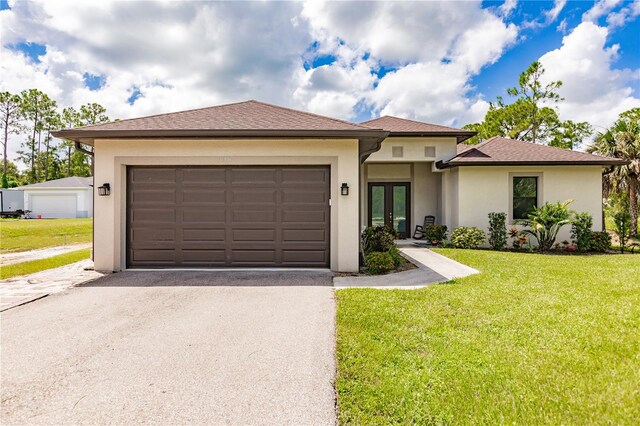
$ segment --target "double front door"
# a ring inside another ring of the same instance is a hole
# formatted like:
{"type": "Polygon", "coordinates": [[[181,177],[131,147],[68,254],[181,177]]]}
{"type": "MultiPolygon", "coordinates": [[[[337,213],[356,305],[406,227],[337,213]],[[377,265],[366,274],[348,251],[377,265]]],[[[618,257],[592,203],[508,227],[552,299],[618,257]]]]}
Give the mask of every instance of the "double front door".
{"type": "Polygon", "coordinates": [[[397,231],[401,238],[408,238],[410,230],[410,183],[389,182],[381,183],[370,182],[368,185],[368,226],[386,225],[392,227],[397,231]]]}

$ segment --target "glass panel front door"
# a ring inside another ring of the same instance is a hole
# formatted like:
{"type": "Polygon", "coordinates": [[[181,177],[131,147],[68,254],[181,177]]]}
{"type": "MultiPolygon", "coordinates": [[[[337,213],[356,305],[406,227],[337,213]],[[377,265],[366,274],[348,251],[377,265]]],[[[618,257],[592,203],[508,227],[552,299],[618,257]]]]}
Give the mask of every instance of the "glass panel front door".
{"type": "Polygon", "coordinates": [[[385,225],[385,185],[373,185],[370,190],[371,194],[371,203],[370,226],[380,226],[385,225]]]}
{"type": "Polygon", "coordinates": [[[386,225],[394,228],[399,234],[401,238],[406,238],[409,236],[410,222],[410,206],[409,183],[369,183],[369,208],[368,225],[373,226],[386,225]]]}

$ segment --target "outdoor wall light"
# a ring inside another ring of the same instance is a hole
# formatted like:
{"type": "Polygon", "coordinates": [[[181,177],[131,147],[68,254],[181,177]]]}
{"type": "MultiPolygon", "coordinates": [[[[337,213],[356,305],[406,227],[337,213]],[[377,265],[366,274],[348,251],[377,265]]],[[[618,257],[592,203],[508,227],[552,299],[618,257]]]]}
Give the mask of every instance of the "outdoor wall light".
{"type": "Polygon", "coordinates": [[[343,196],[347,196],[349,193],[349,187],[347,183],[342,183],[341,187],[340,188],[342,197],[343,196]]]}
{"type": "Polygon", "coordinates": [[[103,185],[98,187],[98,195],[101,196],[109,196],[110,194],[110,184],[108,183],[104,183],[103,185]]]}

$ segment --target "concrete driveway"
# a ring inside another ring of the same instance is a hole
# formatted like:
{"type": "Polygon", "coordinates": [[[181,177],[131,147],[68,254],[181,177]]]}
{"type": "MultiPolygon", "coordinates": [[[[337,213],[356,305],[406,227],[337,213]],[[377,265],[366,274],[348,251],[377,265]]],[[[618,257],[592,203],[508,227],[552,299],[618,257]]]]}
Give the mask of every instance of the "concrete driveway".
{"type": "Polygon", "coordinates": [[[227,272],[123,272],[102,278],[86,286],[74,288],[0,314],[1,342],[1,418],[3,424],[30,423],[66,424],[127,423],[186,424],[335,424],[335,404],[333,382],[335,374],[334,343],[335,306],[330,272],[247,273],[227,272]]]}

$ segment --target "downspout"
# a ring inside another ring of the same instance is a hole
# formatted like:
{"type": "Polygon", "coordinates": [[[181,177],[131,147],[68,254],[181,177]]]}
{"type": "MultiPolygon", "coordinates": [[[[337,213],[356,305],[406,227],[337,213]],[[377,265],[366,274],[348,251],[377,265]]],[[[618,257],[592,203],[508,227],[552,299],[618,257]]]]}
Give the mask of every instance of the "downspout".
{"type": "MultiPolygon", "coordinates": [[[[363,165],[367,158],[373,153],[379,150],[384,139],[388,136],[388,131],[384,137],[374,138],[363,138],[359,139],[359,151],[358,174],[358,193],[360,198],[358,201],[358,229],[359,253],[364,256],[362,244],[360,236],[363,225],[362,220],[362,212],[363,206],[361,201],[363,196],[360,192],[362,188],[362,177],[363,165]]],[[[368,194],[364,194],[365,199],[368,199],[368,194]]]]}
{"type": "Polygon", "coordinates": [[[94,261],[95,243],[95,174],[93,164],[94,166],[94,152],[88,150],[84,148],[80,142],[76,141],[75,146],[76,150],[84,153],[92,157],[91,160],[92,169],[91,167],[92,177],[92,235],[92,239],[91,260],[94,261]]]}

